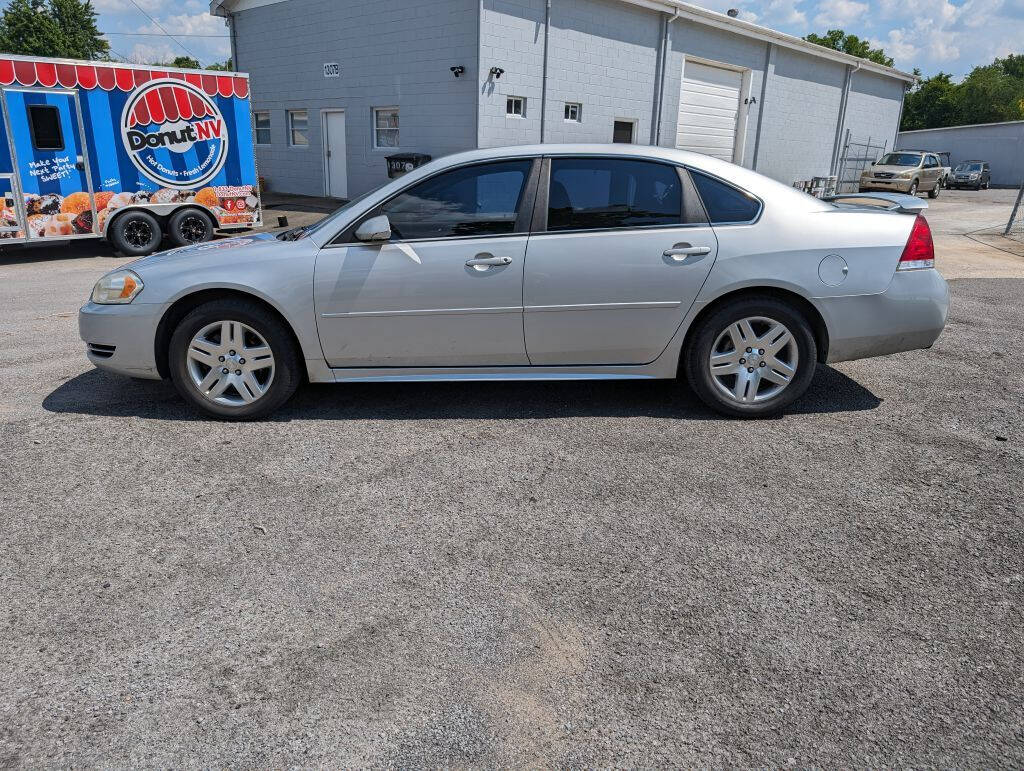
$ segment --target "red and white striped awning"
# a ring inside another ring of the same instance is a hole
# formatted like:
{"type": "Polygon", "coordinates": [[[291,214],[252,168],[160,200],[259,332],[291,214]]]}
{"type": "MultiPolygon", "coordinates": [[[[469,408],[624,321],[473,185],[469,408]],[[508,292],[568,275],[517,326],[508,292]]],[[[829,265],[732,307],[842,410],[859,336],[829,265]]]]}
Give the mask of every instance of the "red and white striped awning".
{"type": "Polygon", "coordinates": [[[160,78],[177,78],[192,84],[211,96],[244,98],[248,96],[248,76],[234,73],[212,74],[197,72],[165,71],[100,63],[66,63],[42,60],[0,58],[0,86],[11,85],[74,88],[130,91],[150,80],[160,78]]]}
{"type": "Polygon", "coordinates": [[[153,87],[137,100],[129,121],[129,126],[144,125],[176,121],[180,119],[188,120],[217,114],[214,108],[188,89],[168,85],[153,87]]]}

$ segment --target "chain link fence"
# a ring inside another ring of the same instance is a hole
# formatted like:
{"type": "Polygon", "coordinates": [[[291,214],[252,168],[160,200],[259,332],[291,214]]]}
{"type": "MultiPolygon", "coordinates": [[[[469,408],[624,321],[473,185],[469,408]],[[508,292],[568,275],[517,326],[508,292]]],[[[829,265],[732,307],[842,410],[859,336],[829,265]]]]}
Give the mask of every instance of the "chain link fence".
{"type": "Polygon", "coordinates": [[[852,137],[850,129],[845,130],[843,147],[838,164],[837,183],[837,193],[857,193],[861,173],[886,152],[887,140],[880,143],[874,138],[869,136],[865,139],[852,137]]]}

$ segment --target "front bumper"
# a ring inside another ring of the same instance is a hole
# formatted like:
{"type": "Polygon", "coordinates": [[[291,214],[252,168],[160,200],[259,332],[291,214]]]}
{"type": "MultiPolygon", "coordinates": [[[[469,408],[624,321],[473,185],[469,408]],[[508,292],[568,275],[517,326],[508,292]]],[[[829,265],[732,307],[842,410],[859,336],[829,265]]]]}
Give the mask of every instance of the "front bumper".
{"type": "Polygon", "coordinates": [[[860,178],[858,192],[884,191],[909,192],[913,179],[905,179],[891,178],[893,179],[860,178]]]}
{"type": "Polygon", "coordinates": [[[164,305],[136,302],[125,305],[101,305],[89,302],[79,310],[79,333],[87,348],[87,358],[98,368],[133,377],[159,379],[155,358],[155,343],[157,326],[163,314],[164,305]]]}
{"type": "Polygon", "coordinates": [[[947,283],[935,268],[909,271],[897,271],[886,291],[879,294],[820,298],[813,301],[825,320],[829,333],[828,363],[878,356],[930,347],[940,335],[945,325],[949,307],[949,291],[947,283]]]}

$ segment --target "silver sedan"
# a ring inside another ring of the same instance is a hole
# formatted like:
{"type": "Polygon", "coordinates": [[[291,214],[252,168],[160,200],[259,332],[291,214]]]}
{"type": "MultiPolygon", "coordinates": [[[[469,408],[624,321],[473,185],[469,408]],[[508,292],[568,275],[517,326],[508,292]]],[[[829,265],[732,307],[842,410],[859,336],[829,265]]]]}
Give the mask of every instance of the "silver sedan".
{"type": "Polygon", "coordinates": [[[276,235],[258,234],[187,247],[146,257],[101,278],[78,319],[88,358],[98,367],[138,378],[170,378],[185,400],[219,418],[248,419],[266,415],[286,402],[304,378],[312,382],[468,380],[645,379],[684,377],[708,407],[735,417],[759,417],[779,413],[805,392],[819,362],[836,362],[931,346],[943,329],[948,311],[948,286],[935,269],[932,241],[921,199],[886,194],[822,201],[743,168],[706,156],[662,148],[616,145],[537,145],[472,151],[434,161],[351,202],[312,226],[276,235]]]}

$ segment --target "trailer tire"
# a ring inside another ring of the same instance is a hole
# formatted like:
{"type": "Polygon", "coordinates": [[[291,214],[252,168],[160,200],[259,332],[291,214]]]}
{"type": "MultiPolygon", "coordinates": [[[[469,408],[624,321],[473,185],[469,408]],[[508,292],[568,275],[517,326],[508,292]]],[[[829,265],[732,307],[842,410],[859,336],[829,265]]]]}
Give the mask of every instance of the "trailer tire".
{"type": "Polygon", "coordinates": [[[119,252],[126,256],[136,257],[150,254],[159,248],[163,235],[159,222],[152,214],[143,210],[130,210],[120,215],[108,226],[107,235],[108,239],[119,252]]]}
{"type": "Polygon", "coordinates": [[[173,214],[168,222],[167,233],[170,240],[177,246],[187,246],[208,241],[212,239],[214,232],[214,225],[211,218],[205,211],[191,207],[180,209],[173,214]]]}

